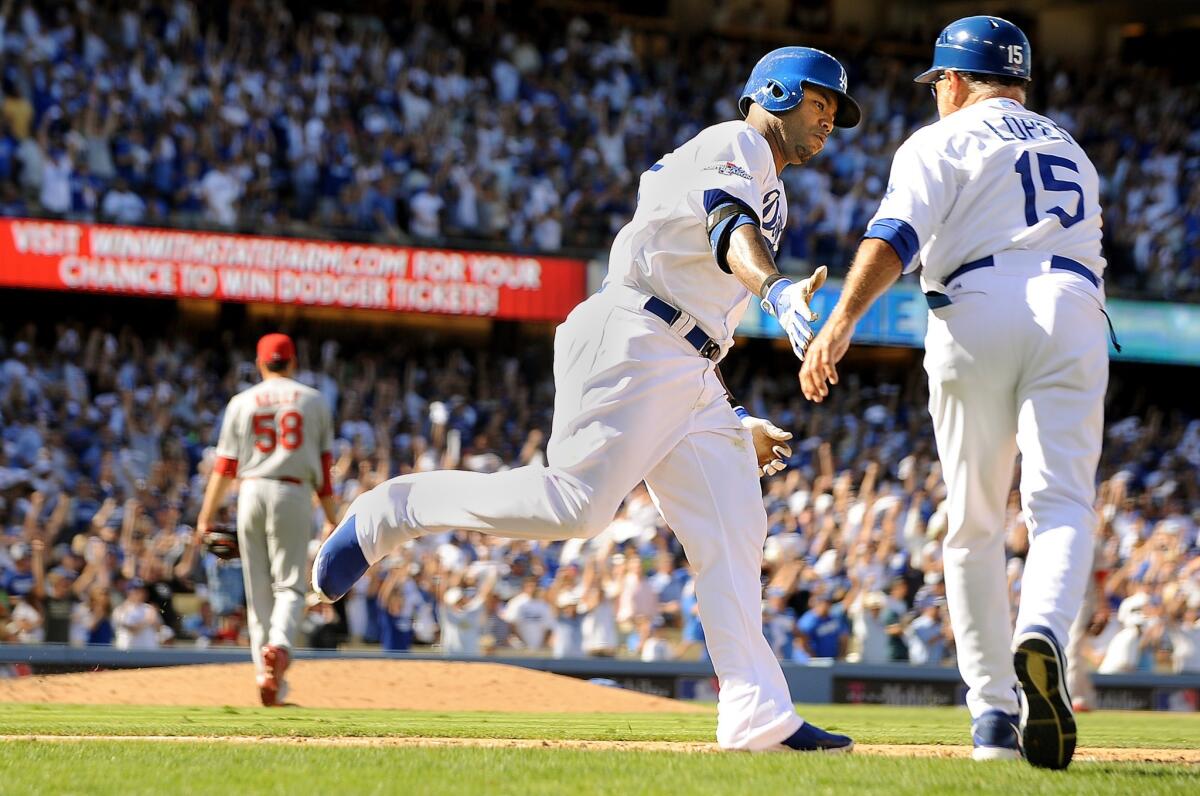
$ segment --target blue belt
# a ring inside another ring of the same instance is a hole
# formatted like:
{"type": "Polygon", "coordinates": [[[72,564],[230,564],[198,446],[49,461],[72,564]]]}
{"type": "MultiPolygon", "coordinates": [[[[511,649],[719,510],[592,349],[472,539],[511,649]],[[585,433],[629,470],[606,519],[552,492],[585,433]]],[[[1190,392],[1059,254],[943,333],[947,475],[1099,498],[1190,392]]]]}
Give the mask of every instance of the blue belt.
{"type": "MultiPolygon", "coordinates": [[[[692,329],[683,336],[697,351],[703,357],[710,360],[714,360],[720,355],[720,346],[706,334],[699,325],[695,325],[692,329]]],[[[647,311],[661,319],[669,325],[673,325],[682,315],[682,311],[655,296],[650,296],[643,306],[647,311]]]]}
{"type": "MultiPolygon", "coordinates": [[[[1078,262],[1071,259],[1055,255],[1051,259],[1051,268],[1069,271],[1084,277],[1096,287],[1100,287],[1100,280],[1089,268],[1078,262]]],[[[983,258],[963,264],[952,272],[943,280],[943,284],[949,284],[959,277],[974,270],[995,266],[994,256],[988,256],[983,258]]],[[[944,294],[933,291],[925,293],[928,306],[932,309],[936,309],[947,306],[952,303],[950,298],[944,294]]]]}

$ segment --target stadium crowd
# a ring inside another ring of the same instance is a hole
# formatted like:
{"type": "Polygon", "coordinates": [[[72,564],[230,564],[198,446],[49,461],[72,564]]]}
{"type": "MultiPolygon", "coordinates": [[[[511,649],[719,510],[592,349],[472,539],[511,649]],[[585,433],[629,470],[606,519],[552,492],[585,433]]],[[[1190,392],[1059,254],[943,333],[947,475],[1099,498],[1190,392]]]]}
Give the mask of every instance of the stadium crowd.
{"type": "MultiPolygon", "coordinates": [[[[181,335],[145,336],[62,323],[55,329],[5,328],[0,335],[0,641],[109,644],[128,649],[175,644],[246,644],[240,562],[223,562],[198,547],[193,528],[226,400],[253,380],[253,348],[231,333],[200,343],[181,335]]],[[[779,657],[799,661],[814,657],[949,664],[955,655],[942,585],[940,541],[946,529],[943,493],[919,371],[899,383],[862,384],[852,373],[822,406],[805,403],[787,369],[771,374],[735,351],[726,374],[748,409],[796,433],[789,469],[763,483],[770,528],[763,565],[763,630],[779,657]]],[[[448,654],[622,655],[654,660],[705,654],[692,577],[682,549],[639,487],[607,529],[596,538],[547,544],[452,533],[413,542],[373,569],[336,608],[311,601],[303,628],[309,645],[380,644],[391,651],[436,644],[448,654]]],[[[446,348],[404,338],[356,350],[299,336],[300,380],[317,387],[335,409],[335,493],[344,506],[361,491],[399,473],[445,467],[488,471],[542,461],[552,402],[550,354],[544,345],[524,346],[519,357],[446,348]]],[[[1134,416],[1111,415],[1101,471],[1096,572],[1100,599],[1084,640],[1084,655],[1100,671],[1200,670],[1200,419],[1151,408],[1134,416]]],[[[1021,589],[1026,533],[1014,495],[1008,520],[1009,580],[1014,601],[1021,589]]]]}
{"type": "MultiPolygon", "coordinates": [[[[735,102],[750,66],[766,47],[710,35],[660,48],[599,18],[570,17],[536,4],[509,4],[503,17],[489,3],[399,4],[386,20],[307,10],[276,0],[207,5],[184,0],[141,0],[113,3],[0,0],[0,216],[36,215],[137,224],[196,226],[313,236],[368,237],[388,242],[472,239],[525,250],[603,249],[631,214],[639,175],[659,157],[714,121],[737,117],[735,102]]],[[[1200,92],[1163,74],[1112,60],[1070,68],[1040,60],[1030,102],[1073,132],[1089,151],[1102,176],[1109,292],[1200,301],[1200,92]]],[[[844,265],[883,193],[892,153],[912,129],[933,120],[933,103],[909,81],[918,64],[875,54],[867,47],[849,57],[852,90],[864,108],[864,124],[836,134],[813,164],[784,174],[792,204],[782,255],[785,263],[818,262],[844,265]]]]}

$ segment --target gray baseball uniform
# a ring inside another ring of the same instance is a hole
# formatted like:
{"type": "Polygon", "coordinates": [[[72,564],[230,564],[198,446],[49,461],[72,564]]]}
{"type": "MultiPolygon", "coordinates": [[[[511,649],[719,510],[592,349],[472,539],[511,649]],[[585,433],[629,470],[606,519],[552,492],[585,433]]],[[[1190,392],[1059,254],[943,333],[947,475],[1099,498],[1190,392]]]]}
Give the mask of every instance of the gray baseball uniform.
{"type": "Polygon", "coordinates": [[[318,391],[283,376],[268,379],[233,397],[225,411],[218,446],[215,473],[240,477],[236,530],[242,555],[252,652],[257,670],[262,671],[262,646],[268,644],[291,649],[304,609],[307,545],[312,536],[312,491],[324,496],[331,492],[329,477],[334,423],[329,407],[318,391]]]}

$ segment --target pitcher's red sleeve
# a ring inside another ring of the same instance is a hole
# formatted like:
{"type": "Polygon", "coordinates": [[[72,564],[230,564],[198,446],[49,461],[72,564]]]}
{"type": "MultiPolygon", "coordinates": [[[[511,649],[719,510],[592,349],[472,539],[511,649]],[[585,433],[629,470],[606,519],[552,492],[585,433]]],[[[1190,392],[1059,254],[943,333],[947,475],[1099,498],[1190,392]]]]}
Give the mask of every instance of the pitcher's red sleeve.
{"type": "Polygon", "coordinates": [[[321,457],[322,481],[317,493],[319,497],[324,497],[331,496],[333,492],[331,475],[332,457],[332,452],[323,452],[321,457]]]}

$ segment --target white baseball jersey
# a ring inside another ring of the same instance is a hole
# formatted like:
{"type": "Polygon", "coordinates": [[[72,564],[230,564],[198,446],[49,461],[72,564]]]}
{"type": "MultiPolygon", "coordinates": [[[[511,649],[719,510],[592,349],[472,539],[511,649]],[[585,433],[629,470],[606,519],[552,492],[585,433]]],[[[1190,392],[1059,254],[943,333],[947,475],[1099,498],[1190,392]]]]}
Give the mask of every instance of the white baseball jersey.
{"type": "Polygon", "coordinates": [[[611,249],[607,282],[626,285],[658,297],[693,316],[701,328],[727,350],[751,295],[741,283],[716,264],[707,233],[707,215],[718,203],[730,197],[746,206],[759,221],[761,231],[776,251],[786,225],[787,207],[784,185],[778,178],[769,144],[761,134],[743,121],[731,121],[711,126],[663,158],[641,176],[635,216],[618,234],[611,249]]]}
{"type": "Polygon", "coordinates": [[[1075,259],[1100,277],[1106,264],[1101,252],[1101,217],[1097,171],[1081,147],[1058,124],[1010,99],[994,98],[970,106],[916,132],[897,150],[885,196],[870,225],[892,218],[908,226],[907,233],[892,241],[908,272],[921,265],[924,288],[940,291],[943,279],[964,263],[1006,251],[1035,251],[1075,259]]]}
{"type": "Polygon", "coordinates": [[[326,467],[322,455],[332,452],[333,430],[331,411],[319,391],[288,378],[281,377],[266,380],[234,396],[226,409],[217,449],[218,458],[236,461],[236,475],[243,478],[262,478],[297,481],[319,491],[324,488],[326,467]]]}

